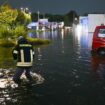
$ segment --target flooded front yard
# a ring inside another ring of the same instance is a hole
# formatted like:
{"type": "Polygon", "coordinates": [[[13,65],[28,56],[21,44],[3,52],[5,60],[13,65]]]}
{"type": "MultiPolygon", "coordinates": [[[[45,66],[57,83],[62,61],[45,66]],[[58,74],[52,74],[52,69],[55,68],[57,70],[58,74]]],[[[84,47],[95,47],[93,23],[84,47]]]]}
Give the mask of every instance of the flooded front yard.
{"type": "MultiPolygon", "coordinates": [[[[88,39],[92,36],[88,35],[82,35],[78,36],[70,32],[59,32],[55,31],[57,32],[48,33],[44,33],[44,38],[50,38],[53,42],[53,43],[47,46],[43,46],[35,48],[35,59],[33,68],[32,72],[38,73],[43,76],[45,80],[42,84],[31,87],[32,88],[28,87],[16,88],[17,89],[10,88],[0,89],[0,105],[52,105],[97,105],[104,104],[105,102],[104,98],[105,96],[105,79],[104,75],[105,71],[105,66],[104,64],[105,60],[101,58],[94,56],[92,58],[90,51],[91,40],[88,39]]],[[[3,68],[15,68],[15,64],[12,58],[11,52],[11,48],[9,49],[1,48],[0,53],[0,67],[3,68]]]]}

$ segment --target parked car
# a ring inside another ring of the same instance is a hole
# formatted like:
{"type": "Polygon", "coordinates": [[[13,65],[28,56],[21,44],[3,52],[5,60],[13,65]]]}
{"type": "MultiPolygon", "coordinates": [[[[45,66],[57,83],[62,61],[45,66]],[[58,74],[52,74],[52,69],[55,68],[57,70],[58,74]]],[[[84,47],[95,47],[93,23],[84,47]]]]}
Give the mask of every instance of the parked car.
{"type": "Polygon", "coordinates": [[[93,34],[92,47],[92,52],[95,52],[100,55],[105,55],[105,26],[103,25],[101,26],[97,26],[95,29],[94,33],[93,34]]]}

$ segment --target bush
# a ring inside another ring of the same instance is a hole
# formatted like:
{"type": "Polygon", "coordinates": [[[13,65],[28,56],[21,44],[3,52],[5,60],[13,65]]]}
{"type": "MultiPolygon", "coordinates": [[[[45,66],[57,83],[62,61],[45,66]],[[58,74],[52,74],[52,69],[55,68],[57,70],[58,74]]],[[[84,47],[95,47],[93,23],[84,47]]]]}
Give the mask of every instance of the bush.
{"type": "Polygon", "coordinates": [[[2,39],[0,41],[0,46],[5,47],[12,47],[16,45],[16,41],[14,40],[2,39]]]}
{"type": "Polygon", "coordinates": [[[1,25],[0,28],[0,38],[6,39],[13,36],[13,34],[8,25],[1,25]]]}
{"type": "Polygon", "coordinates": [[[43,39],[35,38],[27,38],[28,42],[34,45],[38,45],[47,44],[51,43],[51,41],[47,39],[43,39]]]}
{"type": "Polygon", "coordinates": [[[9,25],[3,24],[5,25],[1,25],[0,28],[0,38],[6,39],[11,38],[15,38],[21,36],[25,36],[26,38],[27,32],[28,31],[26,31],[24,26],[20,25],[22,26],[18,25],[14,28],[12,30],[9,25]]]}
{"type": "Polygon", "coordinates": [[[27,31],[26,31],[24,26],[20,25],[18,25],[14,30],[13,32],[15,36],[15,37],[24,36],[26,37],[27,33],[27,31]]]}

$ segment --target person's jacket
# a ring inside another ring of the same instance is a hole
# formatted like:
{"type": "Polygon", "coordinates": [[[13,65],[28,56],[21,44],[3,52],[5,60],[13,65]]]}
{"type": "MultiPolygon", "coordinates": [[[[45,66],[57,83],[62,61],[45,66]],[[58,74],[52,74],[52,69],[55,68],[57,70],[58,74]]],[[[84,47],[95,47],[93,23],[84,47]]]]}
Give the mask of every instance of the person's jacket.
{"type": "Polygon", "coordinates": [[[32,66],[34,57],[34,53],[33,46],[32,45],[28,43],[26,39],[22,38],[22,39],[18,41],[18,43],[15,48],[14,48],[12,53],[13,55],[14,60],[17,60],[17,66],[22,67],[28,67],[32,66]]]}

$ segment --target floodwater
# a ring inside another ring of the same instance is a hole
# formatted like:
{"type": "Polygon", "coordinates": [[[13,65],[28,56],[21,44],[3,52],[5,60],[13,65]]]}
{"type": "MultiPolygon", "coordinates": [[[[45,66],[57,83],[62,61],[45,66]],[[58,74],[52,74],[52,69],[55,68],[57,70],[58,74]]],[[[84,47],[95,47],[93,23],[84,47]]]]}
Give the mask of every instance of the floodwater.
{"type": "MultiPolygon", "coordinates": [[[[57,31],[47,32],[39,34],[35,33],[36,34],[31,34],[30,33],[31,37],[36,37],[47,38],[52,40],[51,44],[45,46],[35,47],[35,59],[33,68],[33,72],[34,72],[38,73],[44,77],[45,81],[41,84],[31,87],[26,87],[13,89],[11,88],[0,89],[0,105],[103,105],[105,102],[105,58],[94,55],[96,56],[91,56],[91,47],[92,33],[75,33],[71,31],[67,31],[61,30],[63,31],[57,31]]],[[[11,49],[5,50],[7,49],[1,48],[0,55],[0,66],[3,67],[10,68],[14,68],[13,63],[14,65],[13,60],[11,56],[11,49]]]]}

